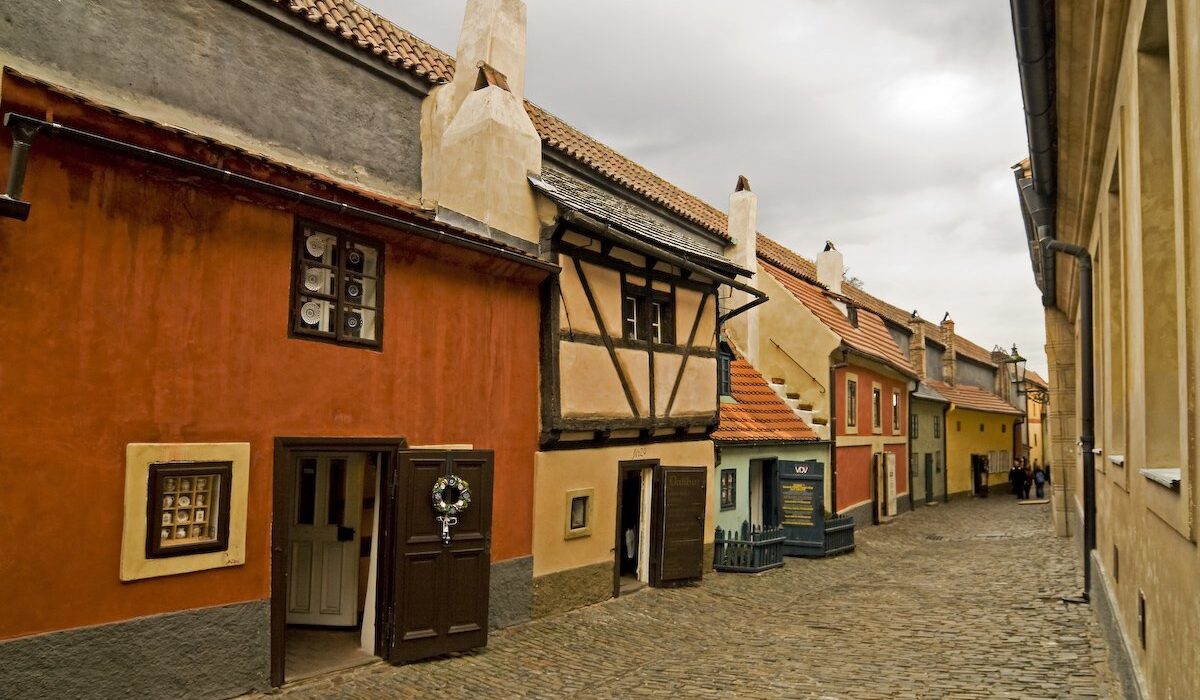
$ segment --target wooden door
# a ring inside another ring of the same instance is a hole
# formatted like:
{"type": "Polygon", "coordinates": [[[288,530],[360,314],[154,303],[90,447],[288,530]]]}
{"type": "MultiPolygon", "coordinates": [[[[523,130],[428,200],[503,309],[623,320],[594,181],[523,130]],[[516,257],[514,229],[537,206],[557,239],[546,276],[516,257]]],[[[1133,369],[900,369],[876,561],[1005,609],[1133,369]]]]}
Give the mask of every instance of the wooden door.
{"type": "Polygon", "coordinates": [[[393,663],[404,663],[486,645],[488,629],[493,453],[489,451],[443,451],[401,450],[398,455],[395,484],[391,496],[396,504],[392,539],[394,545],[388,659],[393,663]],[[468,508],[456,516],[458,523],[451,528],[449,545],[443,542],[432,497],[435,482],[442,476],[456,476],[466,481],[472,496],[468,508]]]}
{"type": "Polygon", "coordinates": [[[703,566],[707,480],[708,470],[703,467],[661,467],[656,471],[654,483],[655,530],[652,534],[657,565],[651,582],[657,585],[672,584],[698,579],[702,576],[703,566]]]}
{"type": "Polygon", "coordinates": [[[934,473],[933,453],[927,453],[924,460],[925,478],[925,503],[932,503],[934,500],[934,483],[933,479],[934,473]]]}
{"type": "Polygon", "coordinates": [[[289,536],[289,578],[287,624],[351,627],[357,625],[358,573],[364,464],[363,455],[305,455],[296,459],[289,536]]]}

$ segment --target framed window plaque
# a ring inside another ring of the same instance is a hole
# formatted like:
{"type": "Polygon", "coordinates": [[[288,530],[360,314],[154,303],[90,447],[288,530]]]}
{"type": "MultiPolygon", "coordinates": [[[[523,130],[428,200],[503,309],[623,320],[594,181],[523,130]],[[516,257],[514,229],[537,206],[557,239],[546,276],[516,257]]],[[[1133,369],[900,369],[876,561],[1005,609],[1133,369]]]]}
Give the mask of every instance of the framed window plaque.
{"type": "Polygon", "coordinates": [[[157,559],[202,553],[224,551],[228,548],[230,501],[232,486],[232,461],[215,461],[211,462],[168,462],[151,464],[149,468],[146,540],[146,558],[157,559]]]}

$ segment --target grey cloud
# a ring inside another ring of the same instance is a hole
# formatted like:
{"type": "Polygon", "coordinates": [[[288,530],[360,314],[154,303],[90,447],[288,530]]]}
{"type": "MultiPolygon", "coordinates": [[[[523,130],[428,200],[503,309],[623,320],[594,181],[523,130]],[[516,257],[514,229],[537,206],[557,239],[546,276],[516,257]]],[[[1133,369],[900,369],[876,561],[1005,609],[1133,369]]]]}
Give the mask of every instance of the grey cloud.
{"type": "MultiPolygon", "coordinates": [[[[760,196],[760,229],[807,256],[816,255],[823,240],[834,239],[868,290],[903,308],[917,308],[935,321],[949,309],[963,334],[982,345],[1018,343],[1034,369],[1045,370],[1044,332],[1009,167],[1026,152],[1008,3],[979,0],[760,0],[738,3],[714,0],[528,0],[528,96],[561,117],[688,190],[723,208],[737,175],[747,174],[760,196]]],[[[466,0],[368,0],[368,5],[442,48],[453,51],[466,0]]]]}

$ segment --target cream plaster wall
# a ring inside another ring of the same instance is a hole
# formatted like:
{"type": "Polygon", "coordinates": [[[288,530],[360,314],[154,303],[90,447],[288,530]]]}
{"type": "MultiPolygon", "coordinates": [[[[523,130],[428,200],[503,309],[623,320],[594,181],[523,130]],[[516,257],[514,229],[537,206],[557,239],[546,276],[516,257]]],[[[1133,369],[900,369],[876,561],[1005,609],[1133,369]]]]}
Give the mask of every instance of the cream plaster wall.
{"type": "MultiPolygon", "coordinates": [[[[688,358],[670,416],[711,415],[718,411],[717,385],[717,358],[693,356],[688,358]]],[[[682,361],[682,355],[656,353],[654,357],[656,382],[655,387],[656,412],[665,416],[668,402],[682,361]]]]}
{"type": "Polygon", "coordinates": [[[829,417],[829,398],[827,386],[829,379],[830,356],[840,344],[840,338],[827,327],[771,275],[760,268],[757,287],[769,296],[769,301],[759,307],[759,371],[766,379],[783,378],[789,391],[799,393],[802,402],[812,404],[817,415],[829,417]]]}
{"type": "MultiPolygon", "coordinates": [[[[602,346],[582,343],[562,342],[559,347],[560,401],[563,416],[569,418],[611,416],[628,417],[632,415],[619,378],[606,348],[602,346]]],[[[642,365],[645,369],[645,353],[641,353],[643,357],[642,365]]]]}
{"type": "MultiPolygon", "coordinates": [[[[535,458],[533,539],[534,577],[594,564],[613,562],[616,527],[616,508],[619,461],[658,460],[664,466],[702,466],[708,469],[707,494],[713,493],[714,445],[709,439],[695,441],[587,449],[538,452],[535,458]],[[568,539],[564,537],[564,523],[567,517],[565,493],[578,489],[594,489],[593,512],[595,516],[589,536],[568,539]]],[[[709,497],[705,520],[705,543],[713,542],[716,516],[709,497]]]]}
{"type": "MultiPolygon", "coordinates": [[[[1200,576],[1196,526],[1200,511],[1196,492],[1200,414],[1196,407],[1200,317],[1200,245],[1200,32],[1200,0],[1133,0],[1128,3],[1060,3],[1057,15],[1059,149],[1058,237],[1089,248],[1096,260],[1097,439],[1104,454],[1097,459],[1097,575],[1106,585],[1093,587],[1093,595],[1111,592],[1120,635],[1115,645],[1130,655],[1143,698],[1200,698],[1200,596],[1195,595],[1200,576]],[[1144,52],[1148,10],[1164,24],[1170,56],[1144,52]],[[1142,477],[1141,468],[1178,467],[1183,481],[1176,491],[1142,477]],[[1138,639],[1138,594],[1145,595],[1145,643],[1138,639]],[[1123,466],[1107,459],[1120,454],[1123,466]]],[[[1046,313],[1052,389],[1047,421],[1051,439],[1047,457],[1054,464],[1055,514],[1062,498],[1073,522],[1081,512],[1080,457],[1072,445],[1076,435],[1078,296],[1075,264],[1059,255],[1057,299],[1062,310],[1046,313]],[[1060,478],[1071,483],[1060,494],[1060,478]]]]}
{"type": "MultiPolygon", "coordinates": [[[[607,332],[613,338],[620,338],[623,332],[622,317],[622,294],[619,271],[584,262],[581,266],[607,332]]],[[[599,328],[584,291],[572,258],[565,254],[559,258],[562,269],[559,280],[562,299],[566,313],[560,314],[560,327],[599,335],[599,328]]]]}
{"type": "Polygon", "coordinates": [[[700,303],[704,304],[695,338],[695,348],[716,349],[717,342],[715,301],[712,295],[689,289],[676,288],[675,333],[676,343],[680,345],[686,344],[696,318],[697,308],[700,303]]]}

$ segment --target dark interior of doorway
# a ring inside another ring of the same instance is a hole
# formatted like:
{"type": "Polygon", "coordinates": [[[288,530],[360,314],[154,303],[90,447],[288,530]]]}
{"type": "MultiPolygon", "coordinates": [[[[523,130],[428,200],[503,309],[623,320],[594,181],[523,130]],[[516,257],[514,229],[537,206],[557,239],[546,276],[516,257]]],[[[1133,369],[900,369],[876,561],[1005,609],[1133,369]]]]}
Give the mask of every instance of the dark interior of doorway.
{"type": "Polygon", "coordinates": [[[621,490],[621,516],[619,533],[620,543],[619,569],[622,582],[622,592],[626,592],[627,584],[637,584],[638,550],[640,543],[640,526],[642,495],[642,475],[640,470],[629,470],[622,473],[621,490]]]}
{"type": "Polygon", "coordinates": [[[778,461],[774,458],[763,460],[762,465],[762,527],[769,530],[779,527],[780,521],[779,507],[780,495],[779,491],[780,487],[778,472],[778,461]]]}

